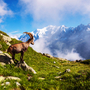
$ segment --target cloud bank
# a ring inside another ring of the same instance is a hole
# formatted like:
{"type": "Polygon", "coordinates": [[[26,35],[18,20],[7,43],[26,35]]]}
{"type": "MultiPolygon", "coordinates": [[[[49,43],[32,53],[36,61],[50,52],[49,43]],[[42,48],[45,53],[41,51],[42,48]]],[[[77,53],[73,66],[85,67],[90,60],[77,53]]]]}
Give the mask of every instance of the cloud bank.
{"type": "Polygon", "coordinates": [[[36,51],[42,53],[48,53],[52,55],[52,54],[48,47],[47,46],[47,41],[43,38],[41,38],[37,40],[33,43],[35,44],[30,46],[36,51]]]}
{"type": "Polygon", "coordinates": [[[41,25],[43,21],[46,23],[51,23],[51,22],[55,23],[55,24],[60,22],[60,19],[61,21],[64,17],[68,17],[69,13],[71,15],[77,14],[77,13],[81,15],[88,15],[90,18],[90,0],[19,0],[20,3],[23,8],[24,14],[30,14],[33,18],[34,19],[34,23],[36,22],[38,24],[37,22],[41,22],[41,25]]]}
{"type": "Polygon", "coordinates": [[[64,58],[72,61],[77,60],[81,60],[79,59],[84,60],[84,58],[83,58],[79,55],[80,54],[76,52],[75,49],[70,50],[72,51],[66,50],[66,52],[65,53],[59,52],[61,51],[56,51],[56,53],[57,57],[64,58]]]}
{"type": "Polygon", "coordinates": [[[21,35],[18,30],[16,31],[14,31],[7,34],[12,38],[16,38],[14,39],[20,40],[18,39],[21,35]]]}
{"type": "Polygon", "coordinates": [[[5,16],[9,16],[7,15],[12,16],[14,14],[8,7],[6,3],[2,0],[0,0],[0,23],[2,23],[5,16]]]}
{"type": "MultiPolygon", "coordinates": [[[[59,57],[62,58],[73,61],[76,60],[80,60],[80,59],[84,60],[84,58],[83,58],[79,55],[80,54],[76,52],[75,49],[71,49],[73,50],[67,50],[64,52],[57,50],[55,50],[55,55],[56,53],[55,57],[59,57]]],[[[34,44],[35,45],[29,45],[36,51],[42,53],[47,53],[51,55],[53,55],[53,54],[50,49],[47,45],[48,45],[47,41],[43,38],[39,38],[41,39],[36,40],[34,44]]]]}

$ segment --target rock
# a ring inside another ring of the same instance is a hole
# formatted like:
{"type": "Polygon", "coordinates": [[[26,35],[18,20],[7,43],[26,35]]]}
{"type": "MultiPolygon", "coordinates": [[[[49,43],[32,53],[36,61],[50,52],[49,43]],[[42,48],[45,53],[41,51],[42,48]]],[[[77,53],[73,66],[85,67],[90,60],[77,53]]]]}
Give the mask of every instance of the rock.
{"type": "Polygon", "coordinates": [[[12,45],[8,42],[5,43],[10,46],[12,45]]]}
{"type": "Polygon", "coordinates": [[[11,57],[8,53],[0,53],[0,62],[2,65],[7,64],[14,64],[14,62],[11,57]]]}
{"type": "Polygon", "coordinates": [[[62,73],[60,72],[56,73],[60,75],[62,73]]]}
{"type": "Polygon", "coordinates": [[[22,68],[23,70],[27,71],[28,70],[32,72],[34,73],[32,74],[36,74],[36,71],[31,67],[26,64],[25,61],[22,63],[18,62],[17,65],[17,66],[22,68]]]}
{"type": "Polygon", "coordinates": [[[33,77],[32,76],[28,76],[28,81],[31,81],[29,80],[33,77]]]}
{"type": "Polygon", "coordinates": [[[24,63],[22,65],[24,69],[25,67],[25,70],[29,70],[33,72],[33,74],[36,74],[36,71],[31,67],[26,64],[24,60],[24,63]]]}
{"type": "MultiPolygon", "coordinates": [[[[7,53],[0,53],[0,63],[2,66],[8,64],[15,64],[14,61],[13,61],[11,56],[7,53]]],[[[28,66],[25,62],[23,63],[17,62],[17,66],[23,68],[23,70],[29,70],[33,72],[35,75],[36,73],[36,72],[32,67],[28,66]]]]}
{"type": "Polygon", "coordinates": [[[57,62],[54,61],[53,63],[55,64],[57,62]]]}
{"type": "Polygon", "coordinates": [[[67,59],[61,58],[56,58],[59,59],[61,61],[69,61],[67,59]]]}
{"type": "Polygon", "coordinates": [[[0,53],[3,53],[1,50],[0,53]]]}
{"type": "Polygon", "coordinates": [[[1,66],[7,65],[5,63],[1,62],[0,63],[1,66]]]}
{"type": "Polygon", "coordinates": [[[5,79],[5,77],[1,76],[0,77],[0,82],[4,81],[5,79]]]}
{"type": "Polygon", "coordinates": [[[4,54],[10,58],[13,58],[7,53],[4,54]]]}
{"type": "Polygon", "coordinates": [[[52,55],[45,53],[42,54],[50,58],[54,58],[52,55]]]}
{"type": "Polygon", "coordinates": [[[62,80],[64,79],[60,79],[60,81],[62,80]]]}
{"type": "Polygon", "coordinates": [[[40,80],[44,80],[46,78],[41,77],[37,78],[40,80]]]}
{"type": "Polygon", "coordinates": [[[10,42],[11,41],[11,37],[3,35],[3,34],[0,34],[2,36],[3,36],[3,40],[6,42],[10,42]]]}
{"type": "Polygon", "coordinates": [[[20,86],[22,85],[18,82],[16,82],[17,87],[18,86],[20,86]]]}
{"type": "MultiPolygon", "coordinates": [[[[9,85],[10,85],[10,82],[6,82],[1,84],[2,86],[9,85]]],[[[21,86],[22,85],[18,82],[15,82],[17,86],[21,86]]]]}
{"type": "Polygon", "coordinates": [[[53,67],[60,68],[58,66],[52,65],[53,67]]]}
{"type": "Polygon", "coordinates": [[[59,68],[57,65],[56,68],[59,68]]]}
{"type": "Polygon", "coordinates": [[[8,43],[11,41],[11,37],[1,34],[0,34],[3,38],[3,39],[6,43],[6,44],[10,46],[12,44],[8,43]]]}
{"type": "Polygon", "coordinates": [[[5,82],[5,85],[10,85],[10,82],[5,82]]]}
{"type": "Polygon", "coordinates": [[[71,70],[70,69],[66,69],[65,72],[70,72],[71,70]]]}
{"type": "Polygon", "coordinates": [[[74,62],[82,62],[82,60],[77,60],[74,62]]]}
{"type": "Polygon", "coordinates": [[[10,85],[10,82],[6,82],[1,84],[2,86],[9,85],[10,85]]]}
{"type": "Polygon", "coordinates": [[[61,76],[56,76],[55,79],[57,79],[61,78],[61,76]]]}
{"type": "Polygon", "coordinates": [[[22,80],[20,78],[11,76],[7,76],[9,77],[6,77],[6,79],[18,80],[18,81],[22,80]]]}

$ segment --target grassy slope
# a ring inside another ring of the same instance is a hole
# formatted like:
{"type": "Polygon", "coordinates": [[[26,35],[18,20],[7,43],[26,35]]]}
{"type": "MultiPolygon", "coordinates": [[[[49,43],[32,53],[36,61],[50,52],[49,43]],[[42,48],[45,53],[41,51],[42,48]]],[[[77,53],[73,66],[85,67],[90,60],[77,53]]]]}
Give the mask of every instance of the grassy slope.
{"type": "MultiPolygon", "coordinates": [[[[85,63],[85,60],[83,63],[77,63],[68,61],[67,62],[65,61],[61,61],[57,59],[52,59],[42,55],[43,54],[38,53],[31,48],[29,47],[27,51],[25,52],[24,57],[25,62],[33,68],[34,68],[37,73],[38,74],[34,75],[30,72],[28,71],[24,71],[20,68],[18,68],[13,65],[7,65],[4,67],[0,66],[0,75],[7,76],[16,76],[20,78],[21,78],[21,79],[20,83],[22,87],[23,87],[27,90],[82,90],[80,89],[85,90],[89,90],[90,88],[90,67],[89,63],[84,64],[82,64],[85,63]],[[66,69],[70,69],[72,71],[68,73],[65,72],[66,69]],[[41,77],[46,79],[43,80],[39,80],[38,78],[41,77]],[[32,77],[28,82],[28,76],[32,76],[32,77]],[[56,76],[62,76],[58,79],[55,79],[56,76]],[[56,63],[53,62],[55,61],[56,63]]],[[[12,85],[6,87],[6,90],[10,89],[17,88],[14,81],[10,80],[10,81],[12,85]]],[[[18,41],[14,39],[12,39],[12,44],[20,42],[21,41],[18,41]]],[[[21,59],[20,58],[20,54],[17,54],[16,57],[17,60],[21,59]]],[[[9,46],[3,45],[3,48],[7,49],[8,47],[9,46]]],[[[2,86],[0,86],[1,89],[4,90],[4,87],[2,86]]],[[[0,41],[0,42],[2,45],[2,41],[0,41]]],[[[87,62],[90,61],[89,59],[88,61],[86,61],[87,62]]],[[[4,44],[6,43],[4,42],[3,42],[4,44]]]]}

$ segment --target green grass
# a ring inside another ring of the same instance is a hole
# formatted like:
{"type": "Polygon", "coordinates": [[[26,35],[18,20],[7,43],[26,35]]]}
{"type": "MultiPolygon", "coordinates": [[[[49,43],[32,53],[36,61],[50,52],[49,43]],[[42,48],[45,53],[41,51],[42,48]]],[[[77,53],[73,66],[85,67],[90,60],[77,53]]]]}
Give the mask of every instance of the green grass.
{"type": "Polygon", "coordinates": [[[0,50],[5,51],[8,47],[8,46],[3,39],[1,35],[0,36],[0,44],[2,45],[2,49],[1,47],[0,50]]]}
{"type": "MultiPolygon", "coordinates": [[[[10,86],[6,86],[6,89],[5,87],[0,85],[0,89],[5,90],[5,89],[7,90],[11,90],[15,88],[24,88],[26,90],[90,90],[90,60],[88,60],[82,61],[85,63],[81,63],[69,61],[61,61],[55,58],[56,59],[52,59],[42,55],[43,54],[38,53],[35,51],[34,51],[30,46],[26,52],[25,51],[24,58],[25,62],[34,69],[37,73],[36,75],[32,74],[32,72],[28,71],[24,71],[20,68],[15,67],[15,65],[7,65],[3,67],[0,64],[0,75],[7,76],[15,76],[20,78],[22,80],[18,82],[21,84],[21,87],[17,87],[14,80],[10,80],[11,84],[10,86]],[[70,69],[71,71],[69,72],[65,72],[66,69],[70,69]],[[29,80],[28,81],[28,76],[32,76],[33,77],[29,80]],[[43,80],[38,79],[41,77],[42,78],[46,78],[43,80]],[[60,76],[60,78],[55,78],[56,76],[60,76]],[[86,63],[84,62],[88,62],[88,64],[86,63]],[[54,63],[55,62],[57,63],[54,63]]],[[[21,41],[18,41],[14,39],[13,38],[11,44],[18,43],[21,41]]],[[[20,54],[16,54],[15,58],[18,60],[20,60],[20,54]]],[[[4,44],[3,48],[7,48],[4,44]]],[[[0,83],[1,85],[3,82],[0,83]]],[[[0,43],[2,43],[1,41],[0,43]]],[[[5,80],[4,82],[6,82],[5,80]]]]}
{"type": "Polygon", "coordinates": [[[0,34],[2,34],[8,36],[10,35],[7,35],[4,31],[3,33],[0,29],[0,34]]]}

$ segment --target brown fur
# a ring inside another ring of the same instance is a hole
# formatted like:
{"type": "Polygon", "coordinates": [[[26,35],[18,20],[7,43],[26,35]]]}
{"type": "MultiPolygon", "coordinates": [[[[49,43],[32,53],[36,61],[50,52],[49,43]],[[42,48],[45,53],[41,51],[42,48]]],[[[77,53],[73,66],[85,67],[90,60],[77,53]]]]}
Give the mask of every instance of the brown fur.
{"type": "Polygon", "coordinates": [[[17,53],[21,53],[20,61],[23,62],[23,57],[24,53],[28,48],[30,44],[34,45],[33,39],[33,35],[32,34],[28,32],[23,32],[29,35],[30,37],[30,39],[26,42],[24,42],[16,44],[11,45],[8,49],[7,52],[10,52],[12,55],[12,59],[15,60],[15,54],[17,53]]]}

